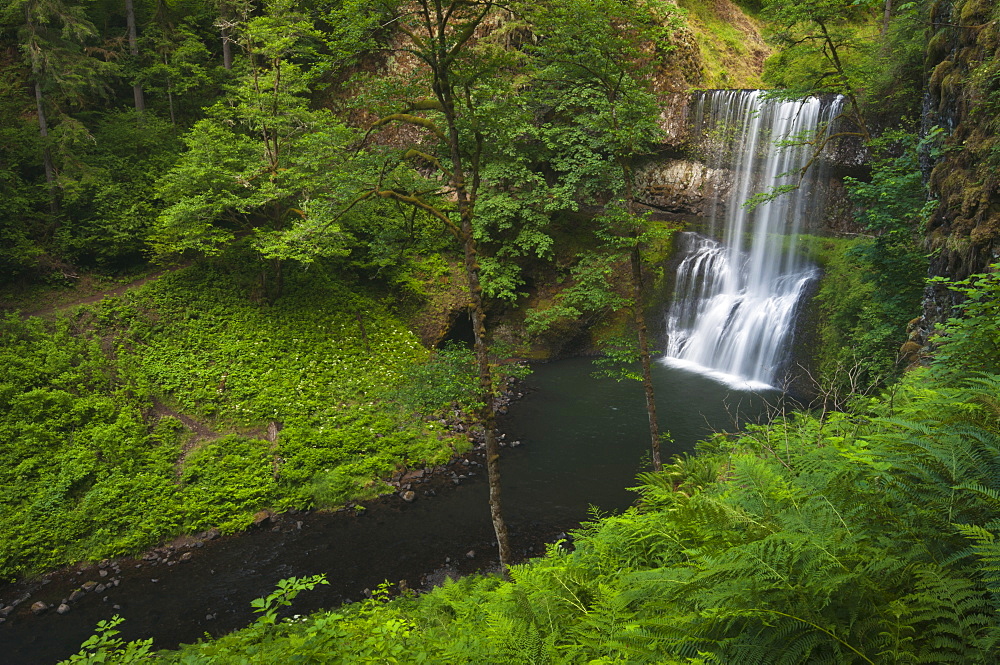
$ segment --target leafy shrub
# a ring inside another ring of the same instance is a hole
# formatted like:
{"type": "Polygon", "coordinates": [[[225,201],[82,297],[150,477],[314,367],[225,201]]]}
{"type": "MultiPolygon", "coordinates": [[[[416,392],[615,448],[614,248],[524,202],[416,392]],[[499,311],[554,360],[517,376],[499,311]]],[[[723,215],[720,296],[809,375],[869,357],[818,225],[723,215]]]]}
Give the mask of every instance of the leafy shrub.
{"type": "Polygon", "coordinates": [[[956,309],[957,316],[950,317],[939,330],[935,340],[938,347],[933,364],[940,374],[960,375],[980,371],[1000,374],[1000,328],[997,324],[1000,316],[1000,264],[994,264],[989,267],[991,272],[973,275],[963,280],[949,282],[939,278],[934,280],[946,283],[950,289],[961,295],[963,301],[956,309]]]}
{"type": "Polygon", "coordinates": [[[444,347],[435,351],[427,362],[411,366],[406,372],[402,385],[395,391],[394,398],[407,408],[419,413],[434,413],[453,405],[470,410],[475,404],[469,399],[478,391],[478,377],[476,373],[475,360],[471,349],[449,342],[444,347]]]}

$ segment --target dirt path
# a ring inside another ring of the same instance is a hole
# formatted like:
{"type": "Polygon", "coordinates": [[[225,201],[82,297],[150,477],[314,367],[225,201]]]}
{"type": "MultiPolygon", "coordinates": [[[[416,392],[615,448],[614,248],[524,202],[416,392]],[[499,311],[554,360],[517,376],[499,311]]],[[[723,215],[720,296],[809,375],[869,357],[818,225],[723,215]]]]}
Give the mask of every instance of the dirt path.
{"type": "Polygon", "coordinates": [[[159,278],[166,274],[180,269],[189,266],[189,262],[182,264],[160,269],[127,283],[86,296],[76,298],[63,302],[57,302],[37,309],[22,311],[22,316],[26,318],[32,316],[45,316],[80,305],[95,303],[107,298],[121,295],[130,290],[135,289],[159,278]]]}

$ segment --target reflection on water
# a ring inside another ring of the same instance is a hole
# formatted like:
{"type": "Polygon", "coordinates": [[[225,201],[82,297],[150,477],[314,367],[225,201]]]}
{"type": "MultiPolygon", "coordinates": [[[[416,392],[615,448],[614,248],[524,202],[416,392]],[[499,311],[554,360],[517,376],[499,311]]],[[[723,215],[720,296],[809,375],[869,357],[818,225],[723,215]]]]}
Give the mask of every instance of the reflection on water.
{"type": "MultiPolygon", "coordinates": [[[[623,509],[633,502],[635,494],[626,490],[649,462],[649,440],[643,391],[639,382],[592,378],[595,368],[589,359],[574,359],[537,367],[526,383],[537,390],[515,406],[503,425],[510,438],[522,440],[530,445],[510,451],[503,460],[503,486],[511,513],[541,519],[546,514],[584,520],[589,504],[609,512],[623,509]]],[[[686,370],[654,363],[652,368],[662,432],[668,430],[674,442],[661,446],[664,461],[674,454],[692,450],[697,441],[716,431],[733,431],[743,423],[767,420],[768,404],[776,408],[782,395],[773,389],[760,392],[738,390],[725,383],[686,370]]]]}

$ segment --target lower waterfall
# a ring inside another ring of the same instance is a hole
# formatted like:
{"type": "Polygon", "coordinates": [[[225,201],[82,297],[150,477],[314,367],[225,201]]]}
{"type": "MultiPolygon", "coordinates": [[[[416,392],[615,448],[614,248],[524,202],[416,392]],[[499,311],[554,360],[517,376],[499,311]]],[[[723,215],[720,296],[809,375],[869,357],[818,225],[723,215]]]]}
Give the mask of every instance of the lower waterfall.
{"type": "Polygon", "coordinates": [[[764,99],[762,90],[724,90],[703,93],[695,103],[694,130],[719,166],[732,170],[732,185],[724,200],[715,200],[705,234],[686,232],[678,236],[682,258],[677,270],[674,294],[666,316],[667,347],[663,362],[703,372],[740,387],[759,388],[779,384],[789,356],[789,346],[799,302],[819,270],[807,260],[795,239],[808,215],[817,216],[824,204],[815,185],[822,174],[811,167],[801,179],[799,173],[814,156],[815,147],[798,140],[826,130],[838,112],[839,100],[828,102],[814,97],[790,101],[764,99]],[[749,209],[744,205],[754,194],[791,184],[799,187],[749,209]]]}

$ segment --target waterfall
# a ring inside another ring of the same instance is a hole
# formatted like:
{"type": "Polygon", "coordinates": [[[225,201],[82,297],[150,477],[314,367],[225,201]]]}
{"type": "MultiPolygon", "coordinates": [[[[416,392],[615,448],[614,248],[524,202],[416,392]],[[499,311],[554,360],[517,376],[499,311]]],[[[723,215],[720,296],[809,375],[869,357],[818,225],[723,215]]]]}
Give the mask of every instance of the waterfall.
{"type": "Polygon", "coordinates": [[[823,207],[815,185],[819,176],[812,167],[800,184],[798,173],[814,155],[812,145],[795,145],[795,138],[825,130],[838,111],[840,101],[824,102],[815,97],[792,101],[764,100],[761,91],[727,90],[702,93],[694,103],[694,136],[701,135],[702,148],[717,166],[731,168],[733,182],[728,195],[712,204],[706,235],[690,232],[678,235],[683,258],[678,266],[674,295],[667,313],[667,348],[663,362],[715,375],[729,383],[756,388],[775,385],[786,362],[798,303],[818,271],[803,255],[795,240],[807,215],[818,217],[823,207]],[[799,182],[800,187],[748,210],[742,205],[756,193],[799,182]]]}

